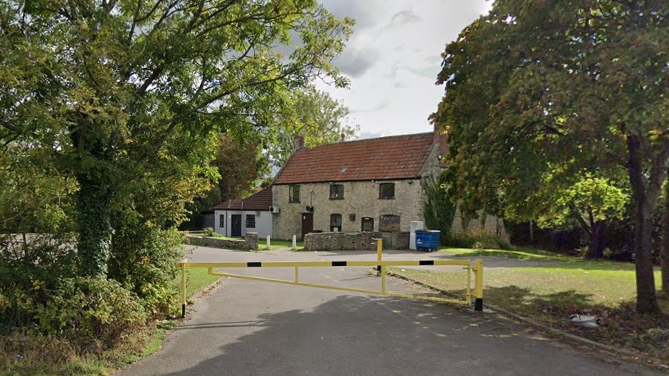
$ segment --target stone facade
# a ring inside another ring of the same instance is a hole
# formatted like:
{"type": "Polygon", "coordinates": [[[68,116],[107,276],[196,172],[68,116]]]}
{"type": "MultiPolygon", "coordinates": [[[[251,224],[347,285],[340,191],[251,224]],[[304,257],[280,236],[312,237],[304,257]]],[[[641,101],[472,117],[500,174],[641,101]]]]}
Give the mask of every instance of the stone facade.
{"type": "Polygon", "coordinates": [[[383,241],[383,245],[384,249],[408,249],[410,240],[410,232],[383,232],[381,234],[383,241]]]}
{"type": "Polygon", "coordinates": [[[325,233],[310,233],[305,236],[304,246],[306,251],[329,251],[352,250],[377,250],[377,239],[382,235],[378,232],[352,233],[341,233],[327,232],[325,233]]]}
{"type": "Polygon", "coordinates": [[[343,199],[330,199],[330,183],[312,183],[300,184],[300,202],[293,203],[289,202],[289,185],[273,185],[273,206],[279,209],[279,213],[273,214],[273,234],[276,239],[292,239],[293,234],[301,239],[302,219],[302,213],[308,213],[307,206],[313,207],[313,230],[317,232],[331,232],[331,214],[341,214],[341,232],[361,232],[363,218],[371,218],[373,222],[373,231],[379,231],[382,216],[391,215],[399,217],[399,231],[406,232],[410,231],[410,221],[424,221],[423,212],[424,195],[420,179],[406,179],[408,180],[347,182],[339,183],[344,187],[343,199]],[[380,199],[380,187],[381,183],[394,183],[394,199],[380,199]]]}
{"type": "Polygon", "coordinates": [[[258,250],[258,233],[246,232],[244,240],[233,240],[209,237],[202,237],[189,235],[185,235],[187,239],[192,242],[194,241],[208,247],[241,250],[258,250]]]}

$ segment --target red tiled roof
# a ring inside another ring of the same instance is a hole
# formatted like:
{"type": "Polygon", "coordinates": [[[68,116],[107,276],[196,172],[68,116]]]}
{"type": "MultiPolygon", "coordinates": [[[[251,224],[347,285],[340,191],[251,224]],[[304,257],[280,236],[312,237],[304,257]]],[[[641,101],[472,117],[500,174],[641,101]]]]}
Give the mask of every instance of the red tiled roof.
{"type": "Polygon", "coordinates": [[[272,204],[272,192],[271,188],[266,188],[243,200],[230,200],[213,208],[216,210],[269,210],[269,208],[272,204]]]}
{"type": "Polygon", "coordinates": [[[433,142],[433,133],[424,133],[408,135],[387,137],[345,142],[318,146],[313,148],[304,148],[296,152],[289,160],[275,180],[273,184],[290,184],[299,183],[374,180],[385,180],[417,178],[430,153],[433,142]]]}

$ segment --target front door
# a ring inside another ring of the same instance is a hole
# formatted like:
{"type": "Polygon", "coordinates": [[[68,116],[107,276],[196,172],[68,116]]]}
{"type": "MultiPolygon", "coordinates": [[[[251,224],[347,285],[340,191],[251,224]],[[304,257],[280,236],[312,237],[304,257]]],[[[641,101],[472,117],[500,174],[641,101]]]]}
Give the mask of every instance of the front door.
{"type": "Polygon", "coordinates": [[[240,215],[232,215],[231,218],[231,237],[241,237],[241,230],[242,216],[240,215]]]}
{"type": "Polygon", "coordinates": [[[306,234],[312,232],[313,230],[313,213],[302,213],[302,224],[301,228],[302,228],[301,234],[302,236],[302,240],[304,240],[306,234]]]}

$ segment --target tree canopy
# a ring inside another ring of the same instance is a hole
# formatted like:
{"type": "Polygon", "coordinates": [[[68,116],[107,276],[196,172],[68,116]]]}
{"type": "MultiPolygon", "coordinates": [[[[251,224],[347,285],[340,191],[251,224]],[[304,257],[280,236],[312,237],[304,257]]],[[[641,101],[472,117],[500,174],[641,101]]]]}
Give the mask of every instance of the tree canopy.
{"type": "Polygon", "coordinates": [[[115,236],[132,221],[160,226],[183,218],[183,203],[204,186],[202,178],[212,176],[213,170],[209,165],[219,133],[225,131],[240,134],[273,133],[273,110],[282,106],[286,93],[305,86],[315,77],[327,77],[339,85],[347,84],[330,62],[340,52],[351,30],[352,21],[337,19],[314,0],[273,0],[257,1],[235,0],[154,0],[64,1],[6,1],[0,5],[0,138],[6,150],[11,144],[51,150],[60,169],[76,179],[78,189],[75,197],[77,246],[84,275],[104,276],[115,236]],[[287,57],[277,52],[278,46],[300,44],[287,57]],[[143,207],[148,197],[153,207],[143,207]]]}
{"type": "Polygon", "coordinates": [[[463,30],[459,38],[446,47],[442,69],[437,82],[445,85],[446,93],[432,119],[448,131],[451,193],[472,207],[482,207],[499,214],[512,214],[519,218],[536,218],[542,191],[573,187],[584,173],[597,174],[617,169],[626,171],[631,189],[635,221],[635,249],[637,269],[637,310],[645,312],[657,311],[651,255],[651,218],[665,177],[669,152],[669,135],[666,117],[669,68],[665,47],[669,42],[669,14],[662,1],[646,0],[633,2],[609,0],[568,1],[556,2],[544,0],[497,0],[489,14],[480,18],[463,30]],[[551,185],[544,184],[549,174],[551,185]]]}

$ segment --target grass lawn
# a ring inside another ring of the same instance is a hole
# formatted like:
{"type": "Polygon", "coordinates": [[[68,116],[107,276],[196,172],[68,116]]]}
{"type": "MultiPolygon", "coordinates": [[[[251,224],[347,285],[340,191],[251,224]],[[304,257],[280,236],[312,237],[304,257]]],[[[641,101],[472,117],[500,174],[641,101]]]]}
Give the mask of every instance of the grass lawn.
{"type": "MultiPolygon", "coordinates": [[[[282,249],[292,249],[292,241],[280,240],[270,239],[270,246],[269,250],[282,249]]],[[[268,250],[266,246],[266,239],[259,239],[259,250],[268,250]]],[[[302,250],[304,249],[303,242],[298,241],[296,244],[297,246],[296,251],[302,250]]]]}
{"type": "Polygon", "coordinates": [[[496,256],[526,260],[541,260],[570,261],[579,260],[576,258],[556,253],[530,248],[518,248],[510,250],[484,249],[451,248],[444,247],[439,249],[440,252],[451,254],[455,257],[471,257],[496,256]]]}
{"type": "MultiPolygon", "coordinates": [[[[186,272],[187,272],[186,290],[188,299],[192,298],[198,292],[215,282],[222,277],[218,276],[210,275],[209,276],[207,268],[188,268],[186,272]]],[[[174,282],[176,286],[180,289],[181,283],[181,273],[180,271],[177,277],[174,282]]]]}
{"type": "MultiPolygon", "coordinates": [[[[529,318],[537,322],[603,343],[634,350],[669,362],[669,316],[647,316],[636,314],[634,302],[636,295],[634,264],[603,261],[586,261],[566,256],[567,261],[550,265],[507,268],[484,268],[484,303],[488,303],[529,318]],[[602,325],[596,330],[582,329],[572,324],[569,317],[573,314],[589,314],[602,318],[602,325]]],[[[407,269],[393,268],[394,272],[455,294],[464,294],[465,272],[444,273],[407,269]]],[[[473,250],[469,257],[505,254],[510,251],[491,251],[473,250]]],[[[660,303],[664,313],[669,313],[669,301],[662,297],[660,303]]],[[[656,285],[660,287],[660,271],[655,271],[656,285]]],[[[554,256],[548,254],[546,258],[531,258],[536,259],[552,260],[554,256]]],[[[524,255],[533,252],[519,251],[524,255]]]]}

